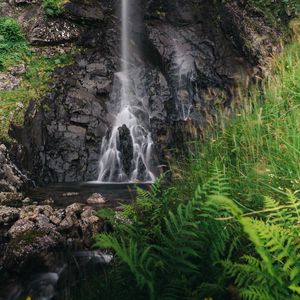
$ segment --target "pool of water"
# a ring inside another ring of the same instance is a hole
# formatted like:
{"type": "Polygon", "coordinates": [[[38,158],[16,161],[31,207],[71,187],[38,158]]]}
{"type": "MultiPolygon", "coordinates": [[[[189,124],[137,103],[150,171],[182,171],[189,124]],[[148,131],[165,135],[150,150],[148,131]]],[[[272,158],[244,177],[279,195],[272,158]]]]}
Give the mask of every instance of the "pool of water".
{"type": "Polygon", "coordinates": [[[43,187],[39,187],[31,191],[26,195],[34,201],[40,203],[46,199],[51,199],[54,201],[54,205],[58,207],[65,207],[75,202],[86,203],[86,200],[94,193],[98,193],[102,195],[107,202],[98,206],[102,207],[103,206],[114,207],[118,206],[122,203],[131,203],[136,197],[136,188],[138,187],[148,189],[151,184],[147,183],[132,184],[130,183],[109,183],[87,182],[83,183],[53,184],[43,187]]]}

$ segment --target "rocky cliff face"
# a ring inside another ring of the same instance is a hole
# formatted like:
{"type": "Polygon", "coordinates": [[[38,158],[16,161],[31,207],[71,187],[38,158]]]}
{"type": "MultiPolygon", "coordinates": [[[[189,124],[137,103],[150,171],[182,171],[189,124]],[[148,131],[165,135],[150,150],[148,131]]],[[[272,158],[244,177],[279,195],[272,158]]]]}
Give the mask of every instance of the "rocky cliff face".
{"type": "MultiPolygon", "coordinates": [[[[208,126],[217,122],[218,115],[221,110],[231,111],[233,105],[238,103],[237,87],[247,85],[265,72],[268,57],[279,50],[278,33],[267,24],[262,16],[257,11],[246,8],[242,1],[227,2],[206,0],[151,0],[143,3],[144,20],[142,28],[137,29],[136,36],[143,54],[140,67],[134,71],[143,89],[141,93],[149,103],[151,130],[159,163],[163,164],[170,155],[170,148],[181,147],[185,141],[196,136],[201,137],[208,126]]],[[[37,17],[29,29],[29,38],[33,44],[59,44],[69,40],[75,41],[84,48],[82,53],[77,56],[73,65],[56,70],[54,83],[46,97],[40,103],[32,102],[27,112],[25,123],[23,129],[13,125],[11,133],[23,146],[23,164],[37,182],[71,182],[97,179],[98,163],[102,139],[112,124],[111,106],[119,105],[111,100],[112,87],[115,73],[119,70],[119,21],[115,11],[118,1],[106,1],[102,0],[89,4],[75,1],[67,4],[61,17],[51,20],[37,17]]],[[[127,145],[123,146],[125,160],[127,145]]]]}

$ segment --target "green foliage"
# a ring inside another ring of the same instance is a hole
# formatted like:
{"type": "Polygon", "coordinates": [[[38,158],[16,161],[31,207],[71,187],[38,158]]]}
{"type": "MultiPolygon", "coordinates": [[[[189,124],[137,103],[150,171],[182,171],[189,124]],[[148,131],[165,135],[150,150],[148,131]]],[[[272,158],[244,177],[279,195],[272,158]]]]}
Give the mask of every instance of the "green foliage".
{"type": "Polygon", "coordinates": [[[5,70],[8,66],[21,60],[25,55],[29,53],[28,46],[23,33],[20,26],[17,21],[11,18],[0,18],[0,71],[5,70]]]}
{"type": "MultiPolygon", "coordinates": [[[[221,120],[221,129],[217,129],[206,140],[204,145],[196,142],[193,150],[183,164],[177,164],[173,169],[175,174],[177,169],[178,177],[170,187],[165,187],[161,177],[150,191],[138,190],[138,199],[133,205],[125,206],[123,213],[115,213],[109,209],[99,214],[111,222],[114,229],[113,233],[97,235],[97,247],[112,249],[116,255],[115,263],[106,283],[111,288],[110,283],[121,278],[122,285],[136,288],[115,296],[110,294],[110,299],[216,299],[271,300],[300,299],[300,258],[299,229],[300,203],[297,195],[286,189],[300,191],[300,166],[299,162],[300,148],[300,84],[300,43],[293,43],[275,62],[273,74],[259,87],[255,87],[244,97],[243,110],[238,113],[235,118],[221,120]]],[[[106,288],[102,286],[105,294],[106,288]]],[[[280,2],[274,2],[275,6],[280,2]]]]}
{"type": "Polygon", "coordinates": [[[205,143],[194,142],[195,151],[191,152],[188,158],[184,157],[178,166],[173,167],[178,169],[179,176],[176,181],[177,191],[183,197],[187,197],[196,187],[199,182],[204,182],[211,167],[217,159],[225,168],[232,190],[231,196],[237,199],[251,210],[263,206],[263,195],[269,195],[277,198],[281,194],[283,199],[285,189],[298,190],[300,186],[300,166],[299,162],[300,144],[300,110],[299,106],[300,100],[300,88],[299,84],[300,72],[300,44],[296,43],[289,46],[282,55],[275,62],[273,74],[264,83],[262,89],[254,88],[249,92],[249,96],[245,96],[243,102],[244,109],[238,113],[235,118],[223,119],[223,125],[221,129],[216,129],[211,135],[206,137],[205,143]]]}
{"type": "Polygon", "coordinates": [[[230,212],[238,223],[242,226],[243,230],[255,247],[256,255],[243,254],[242,262],[233,262],[229,260],[222,262],[225,268],[228,276],[234,278],[235,284],[239,290],[241,298],[247,300],[257,300],[300,299],[300,254],[299,233],[300,211],[300,201],[292,192],[288,191],[286,204],[279,207],[279,203],[271,198],[265,198],[265,210],[259,213],[260,218],[256,218],[244,216],[242,212],[233,201],[223,197],[211,197],[210,200],[216,206],[224,208],[230,212]]]}
{"type": "Polygon", "coordinates": [[[25,110],[32,99],[38,100],[45,94],[48,89],[54,69],[71,63],[73,61],[73,57],[76,50],[67,54],[58,54],[51,57],[47,57],[39,55],[28,55],[23,58],[26,66],[26,72],[22,76],[22,80],[20,86],[12,90],[4,91],[0,91],[0,140],[9,141],[8,132],[11,120],[16,124],[22,125],[25,110]]]}
{"type": "Polygon", "coordinates": [[[216,222],[212,219],[210,207],[206,207],[206,199],[211,195],[228,194],[228,183],[223,173],[215,167],[212,173],[214,175],[202,187],[198,186],[192,199],[186,202],[182,202],[177,199],[173,189],[162,189],[160,183],[155,183],[150,192],[139,190],[139,196],[128,223],[128,208],[120,219],[122,223],[114,222],[115,230],[113,234],[101,234],[96,237],[98,247],[105,248],[110,248],[114,250],[120,262],[127,265],[135,279],[141,293],[147,292],[149,299],[191,299],[197,299],[201,296],[210,296],[214,293],[224,294],[220,284],[216,284],[222,277],[220,271],[220,265],[211,270],[211,266],[220,261],[224,253],[231,229],[223,230],[223,224],[216,222]],[[211,294],[207,287],[211,289],[211,294]]]}
{"type": "Polygon", "coordinates": [[[61,15],[63,12],[63,5],[64,5],[66,1],[62,0],[43,0],[43,8],[46,15],[50,17],[55,17],[61,15]]]}
{"type": "Polygon", "coordinates": [[[286,21],[290,18],[294,16],[299,12],[300,6],[299,0],[250,0],[249,3],[250,5],[255,7],[262,11],[271,21],[275,22],[282,21],[286,21]]]}

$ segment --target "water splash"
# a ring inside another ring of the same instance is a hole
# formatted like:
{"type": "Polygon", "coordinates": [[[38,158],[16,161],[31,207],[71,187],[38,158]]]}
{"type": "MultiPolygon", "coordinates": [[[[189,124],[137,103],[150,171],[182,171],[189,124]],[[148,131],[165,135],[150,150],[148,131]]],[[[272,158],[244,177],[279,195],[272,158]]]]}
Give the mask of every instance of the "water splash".
{"type": "Polygon", "coordinates": [[[152,152],[153,143],[149,127],[149,112],[148,105],[143,98],[138,95],[137,87],[141,82],[136,78],[134,69],[137,67],[133,61],[132,53],[137,49],[132,49],[131,39],[132,25],[130,16],[136,1],[126,0],[122,0],[122,34],[121,38],[122,58],[122,71],[116,74],[113,88],[112,97],[120,97],[120,106],[119,110],[115,112],[116,116],[113,126],[103,139],[101,149],[99,165],[99,171],[98,182],[152,182],[156,178],[153,172],[152,159],[152,152]]]}
{"type": "Polygon", "coordinates": [[[176,110],[178,115],[181,119],[186,121],[189,118],[193,108],[193,81],[195,76],[195,69],[193,59],[189,53],[184,51],[178,47],[178,43],[174,41],[174,54],[175,68],[176,68],[175,72],[178,76],[176,84],[177,88],[176,93],[176,110]]]}

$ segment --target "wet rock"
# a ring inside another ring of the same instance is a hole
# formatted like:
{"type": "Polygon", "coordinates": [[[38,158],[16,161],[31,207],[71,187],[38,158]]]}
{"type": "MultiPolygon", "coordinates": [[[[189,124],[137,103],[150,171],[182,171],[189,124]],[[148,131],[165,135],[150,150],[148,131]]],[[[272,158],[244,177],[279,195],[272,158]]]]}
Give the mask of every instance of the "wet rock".
{"type": "Polygon", "coordinates": [[[57,231],[44,232],[38,229],[34,229],[19,234],[15,237],[10,240],[6,249],[4,255],[2,259],[2,263],[5,269],[14,272],[20,272],[28,267],[33,264],[33,266],[37,267],[41,265],[50,267],[51,259],[49,262],[49,253],[54,250],[61,246],[63,240],[61,235],[57,231]],[[16,270],[16,265],[18,267],[16,270]]]}
{"type": "Polygon", "coordinates": [[[89,204],[102,204],[106,203],[106,201],[102,195],[98,193],[93,193],[87,200],[86,202],[89,204]]]}
{"type": "Polygon", "coordinates": [[[0,224],[7,224],[15,222],[19,218],[20,214],[18,209],[10,207],[2,206],[0,206],[0,224]]]}
{"type": "Polygon", "coordinates": [[[24,202],[22,202],[24,198],[23,194],[19,193],[11,192],[0,192],[0,205],[8,206],[13,207],[21,207],[23,203],[24,202]]]}
{"type": "Polygon", "coordinates": [[[120,155],[123,167],[126,174],[129,175],[132,170],[131,169],[131,165],[133,157],[133,143],[131,135],[129,130],[126,125],[122,125],[124,126],[118,128],[119,134],[119,139],[118,150],[120,151],[120,155]]]}
{"type": "Polygon", "coordinates": [[[82,212],[81,216],[80,227],[82,231],[82,237],[84,242],[86,246],[91,246],[92,237],[96,234],[102,231],[103,227],[103,222],[97,215],[96,211],[91,208],[87,208],[82,212]]]}
{"type": "Polygon", "coordinates": [[[278,40],[280,33],[274,28],[269,26],[266,22],[264,16],[255,9],[247,10],[241,5],[236,2],[224,4],[221,11],[221,24],[226,34],[231,40],[235,46],[253,64],[265,67],[269,64],[268,58],[276,53],[278,53],[281,47],[279,43],[274,43],[274,40],[278,40]]]}
{"type": "Polygon", "coordinates": [[[0,144],[0,191],[7,192],[15,192],[25,188],[29,185],[30,181],[26,176],[22,174],[16,166],[10,159],[7,149],[4,144],[0,144]]]}

